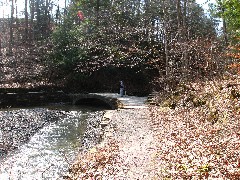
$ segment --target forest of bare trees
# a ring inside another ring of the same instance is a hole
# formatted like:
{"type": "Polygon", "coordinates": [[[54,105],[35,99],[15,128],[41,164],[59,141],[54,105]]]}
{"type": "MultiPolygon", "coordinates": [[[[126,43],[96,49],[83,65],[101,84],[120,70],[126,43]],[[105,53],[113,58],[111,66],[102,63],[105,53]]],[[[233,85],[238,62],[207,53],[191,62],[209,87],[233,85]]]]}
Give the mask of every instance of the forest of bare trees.
{"type": "MultiPolygon", "coordinates": [[[[224,52],[229,43],[233,28],[228,17],[231,16],[227,13],[227,5],[218,0],[216,4],[211,6],[211,14],[205,14],[203,8],[193,0],[134,0],[130,1],[120,0],[104,0],[86,1],[82,0],[70,2],[66,0],[60,4],[56,1],[52,0],[25,0],[22,11],[18,11],[19,1],[1,1],[2,6],[7,4],[11,11],[1,19],[0,27],[1,31],[0,49],[3,56],[11,56],[29,60],[28,63],[38,64],[44,72],[44,81],[49,82],[55,79],[59,79],[63,82],[74,79],[82,79],[96,71],[104,69],[101,75],[107,74],[106,67],[117,69],[123,67],[131,69],[125,71],[130,72],[132,68],[135,72],[139,72],[138,76],[147,77],[148,83],[153,80],[165,86],[174,85],[174,81],[179,81],[186,80],[193,77],[200,78],[207,76],[214,76],[224,71],[225,65],[230,62],[225,59],[224,52]],[[219,23],[218,17],[223,18],[223,32],[218,32],[217,30],[219,23]],[[227,25],[230,30],[227,32],[227,25]]],[[[123,78],[129,81],[134,79],[124,77],[118,72],[115,81],[119,78],[123,78]]],[[[35,75],[40,79],[39,75],[35,75]]]]}
{"type": "MultiPolygon", "coordinates": [[[[143,179],[240,179],[240,152],[239,148],[240,110],[240,0],[215,0],[215,4],[209,4],[209,10],[204,9],[194,0],[41,0],[0,0],[0,93],[2,97],[0,106],[12,99],[13,105],[17,105],[17,101],[27,106],[26,102],[37,101],[35,93],[43,103],[52,97],[43,94],[53,94],[63,103],[64,95],[85,93],[115,93],[119,91],[119,81],[123,81],[127,95],[118,99],[131,102],[131,98],[142,99],[134,96],[144,96],[144,106],[127,105],[124,109],[119,109],[110,112],[110,116],[103,113],[99,119],[105,124],[99,125],[94,124],[98,118],[95,114],[89,128],[100,126],[101,131],[99,137],[104,143],[78,155],[77,161],[71,166],[65,179],[125,179],[136,179],[135,174],[141,175],[143,179]],[[26,96],[21,95],[21,89],[26,96]]],[[[2,111],[1,128],[6,126],[5,131],[13,136],[22,132],[30,134],[25,125],[17,122],[37,122],[28,110],[16,115],[10,108],[16,106],[6,105],[10,110],[2,111]],[[18,131],[19,126],[22,130],[18,131]]],[[[37,169],[43,178],[44,173],[56,167],[50,162],[46,170],[37,169]]],[[[49,115],[41,110],[38,119],[52,119],[49,115]]],[[[57,118],[67,112],[68,117],[72,118],[68,108],[66,112],[58,111],[57,118]]],[[[0,153],[10,146],[4,142],[0,147],[0,153]]],[[[98,136],[91,132],[88,137],[98,136]]],[[[62,155],[69,165],[64,152],[62,155]]],[[[73,144],[81,147],[80,142],[73,144]]],[[[39,130],[30,124],[29,127],[39,130]]],[[[13,138],[9,142],[18,141],[13,138]]],[[[26,157],[28,164],[32,163],[26,157]]],[[[97,105],[93,99],[92,104],[97,105]]],[[[18,173],[22,172],[17,168],[18,173]]],[[[57,165],[62,162],[57,161],[57,165]]]]}

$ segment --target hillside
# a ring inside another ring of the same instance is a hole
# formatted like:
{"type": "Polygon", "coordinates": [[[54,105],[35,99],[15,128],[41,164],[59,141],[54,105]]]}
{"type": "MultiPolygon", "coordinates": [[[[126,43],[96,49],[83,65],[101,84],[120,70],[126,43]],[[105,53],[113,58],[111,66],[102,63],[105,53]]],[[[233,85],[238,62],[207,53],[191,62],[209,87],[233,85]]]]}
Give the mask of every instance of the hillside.
{"type": "Polygon", "coordinates": [[[201,82],[197,83],[190,83],[180,87],[174,92],[166,98],[160,95],[156,98],[160,106],[155,107],[151,107],[151,122],[154,133],[155,131],[158,144],[158,149],[154,157],[157,171],[156,176],[161,179],[169,178],[174,179],[240,179],[240,135],[239,131],[240,127],[240,80],[239,76],[233,76],[231,77],[226,77],[222,80],[201,82]]]}
{"type": "Polygon", "coordinates": [[[1,67],[0,65],[0,88],[29,88],[48,84],[48,68],[47,70],[48,65],[40,59],[39,54],[44,50],[40,47],[36,48],[32,47],[33,48],[28,48],[20,46],[17,46],[19,47],[14,49],[14,56],[7,55],[4,51],[1,57],[0,55],[1,62],[0,60],[1,67]]]}

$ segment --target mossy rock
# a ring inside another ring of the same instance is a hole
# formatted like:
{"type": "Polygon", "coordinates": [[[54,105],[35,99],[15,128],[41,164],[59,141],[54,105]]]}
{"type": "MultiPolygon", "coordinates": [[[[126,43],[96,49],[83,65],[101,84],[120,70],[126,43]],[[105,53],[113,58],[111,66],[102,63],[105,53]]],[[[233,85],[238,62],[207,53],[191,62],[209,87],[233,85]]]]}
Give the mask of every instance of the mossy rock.
{"type": "Polygon", "coordinates": [[[162,104],[162,107],[168,107],[172,109],[175,109],[177,105],[177,102],[171,99],[169,99],[165,100],[162,104]]]}
{"type": "Polygon", "coordinates": [[[232,99],[236,99],[240,98],[240,91],[239,93],[236,89],[232,89],[234,90],[231,90],[231,97],[232,99]]]}
{"type": "Polygon", "coordinates": [[[211,109],[211,110],[207,118],[207,121],[212,123],[213,124],[217,123],[219,119],[219,110],[217,109],[213,109],[215,108],[211,109]]]}
{"type": "Polygon", "coordinates": [[[203,98],[194,98],[192,102],[193,102],[194,107],[198,107],[202,106],[206,104],[206,100],[203,98]]]}
{"type": "Polygon", "coordinates": [[[189,94],[186,100],[186,102],[192,103],[194,107],[197,107],[202,106],[206,104],[207,100],[205,97],[206,96],[199,96],[195,94],[191,94],[193,93],[189,94]]]}

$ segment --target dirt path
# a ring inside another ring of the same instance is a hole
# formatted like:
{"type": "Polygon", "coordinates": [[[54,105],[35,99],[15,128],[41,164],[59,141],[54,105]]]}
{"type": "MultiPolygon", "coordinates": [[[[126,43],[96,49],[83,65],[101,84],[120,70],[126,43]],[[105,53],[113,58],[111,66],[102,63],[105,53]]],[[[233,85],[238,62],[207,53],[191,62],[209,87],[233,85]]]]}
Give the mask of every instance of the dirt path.
{"type": "Polygon", "coordinates": [[[102,143],[98,146],[93,148],[85,154],[80,154],[78,159],[70,169],[71,172],[66,179],[107,179],[105,180],[116,179],[132,180],[137,179],[139,180],[154,179],[154,157],[157,147],[153,132],[150,127],[149,118],[149,112],[148,107],[144,103],[147,98],[127,97],[119,99],[124,103],[124,108],[122,109],[107,111],[103,118],[104,130],[104,135],[102,143]]]}
{"type": "Polygon", "coordinates": [[[119,149],[119,156],[122,161],[121,168],[125,171],[120,171],[114,175],[113,179],[150,179],[154,176],[153,171],[153,163],[152,159],[155,149],[156,145],[153,134],[150,128],[148,121],[148,109],[122,109],[114,112],[113,114],[110,125],[111,126],[115,127],[115,131],[113,133],[113,138],[118,141],[119,149]]]}

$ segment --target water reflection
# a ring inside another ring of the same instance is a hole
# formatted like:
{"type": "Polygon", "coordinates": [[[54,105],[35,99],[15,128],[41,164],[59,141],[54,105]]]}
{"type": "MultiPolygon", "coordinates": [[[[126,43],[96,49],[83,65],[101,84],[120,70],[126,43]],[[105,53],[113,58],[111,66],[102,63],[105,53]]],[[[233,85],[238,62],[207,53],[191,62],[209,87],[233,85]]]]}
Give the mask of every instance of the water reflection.
{"type": "Polygon", "coordinates": [[[62,111],[64,115],[58,121],[50,123],[48,126],[44,127],[32,137],[31,137],[29,142],[23,145],[17,150],[9,154],[1,160],[0,169],[0,179],[3,180],[40,179],[61,179],[61,176],[65,173],[68,168],[70,162],[72,162],[77,153],[81,147],[82,138],[87,126],[87,119],[91,113],[92,113],[96,110],[85,109],[87,108],[76,109],[76,107],[66,107],[60,111],[62,111]]]}

